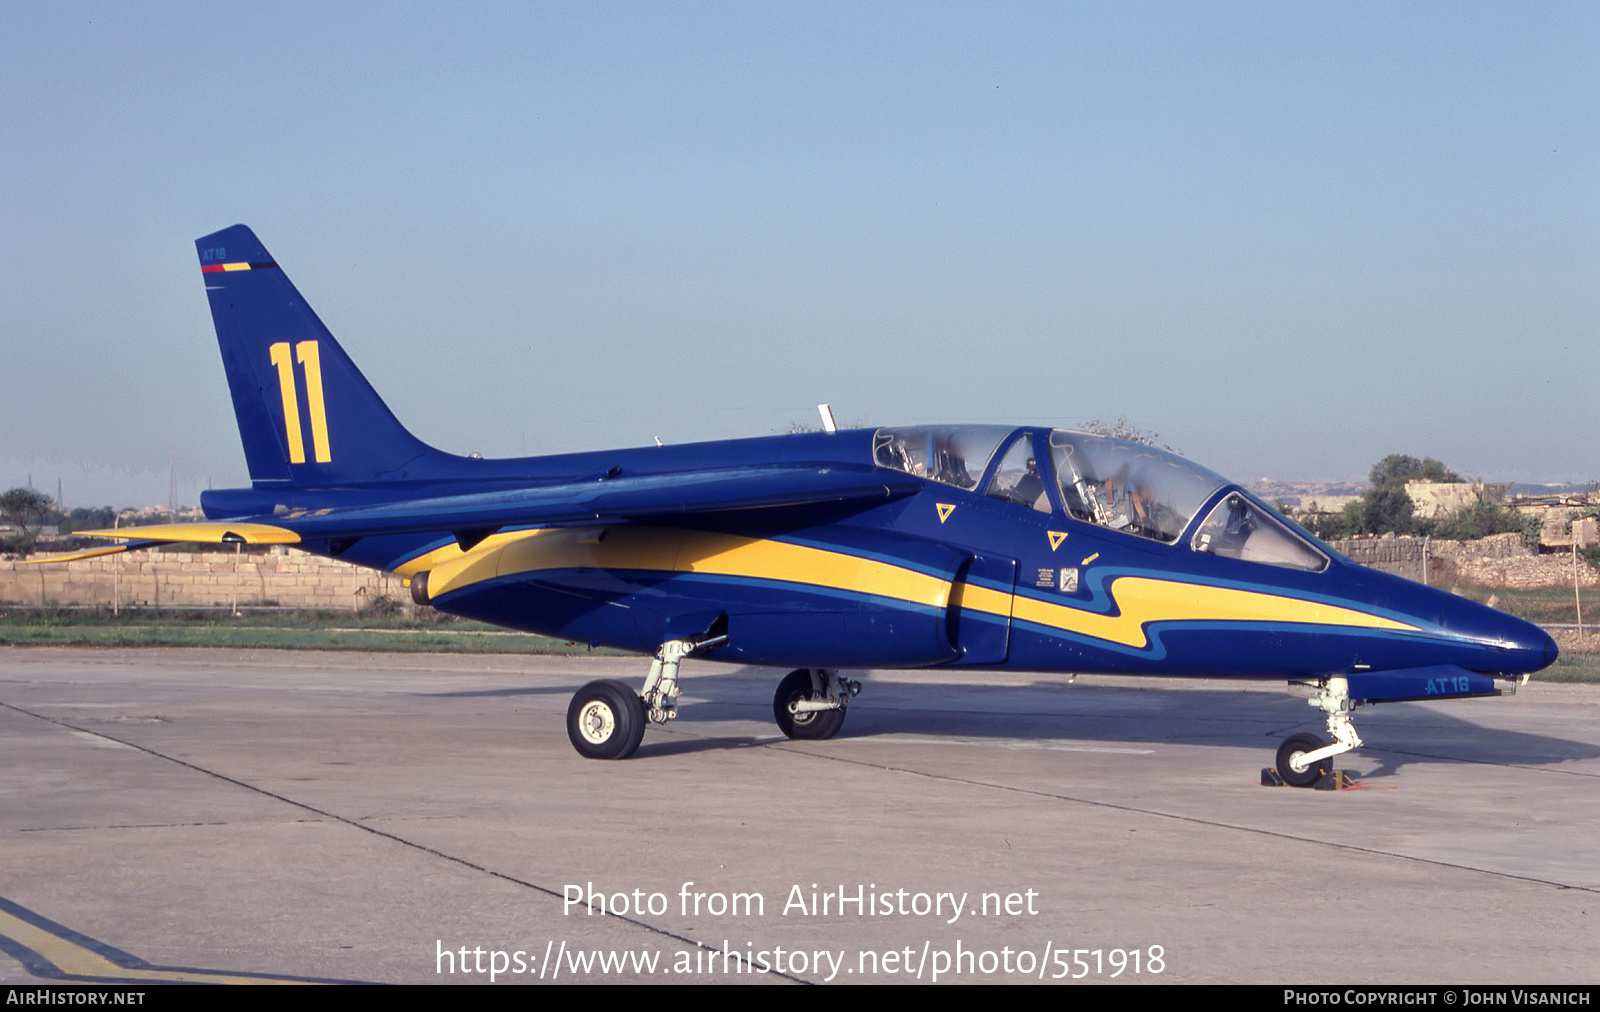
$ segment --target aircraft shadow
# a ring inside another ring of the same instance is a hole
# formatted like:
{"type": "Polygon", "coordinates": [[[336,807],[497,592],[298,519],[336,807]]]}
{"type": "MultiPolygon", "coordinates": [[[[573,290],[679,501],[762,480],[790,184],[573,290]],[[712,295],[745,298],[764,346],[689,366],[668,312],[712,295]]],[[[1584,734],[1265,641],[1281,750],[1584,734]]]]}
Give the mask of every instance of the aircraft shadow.
{"type": "MultiPolygon", "coordinates": [[[[1076,746],[1207,745],[1272,751],[1285,736],[1300,731],[1324,732],[1324,720],[1304,699],[1247,689],[1153,687],[1130,677],[1125,684],[1068,685],[1063,680],[919,686],[905,681],[875,682],[869,677],[841,732],[839,740],[901,735],[981,741],[1012,741],[1068,749],[1076,746]]],[[[1547,766],[1600,757],[1600,744],[1473,722],[1444,709],[1415,703],[1391,703],[1364,707],[1355,713],[1358,730],[1366,743],[1345,764],[1377,763],[1361,776],[1380,779],[1418,762],[1473,762],[1525,766],[1547,766]]],[[[771,696],[778,674],[767,669],[745,668],[685,678],[686,692],[695,698],[681,706],[675,725],[687,728],[735,720],[771,721],[771,696]]],[[[756,746],[786,741],[775,729],[771,735],[689,739],[647,735],[637,757],[756,746]]],[[[1476,705],[1517,705],[1513,700],[1486,700],[1476,705]]]]}

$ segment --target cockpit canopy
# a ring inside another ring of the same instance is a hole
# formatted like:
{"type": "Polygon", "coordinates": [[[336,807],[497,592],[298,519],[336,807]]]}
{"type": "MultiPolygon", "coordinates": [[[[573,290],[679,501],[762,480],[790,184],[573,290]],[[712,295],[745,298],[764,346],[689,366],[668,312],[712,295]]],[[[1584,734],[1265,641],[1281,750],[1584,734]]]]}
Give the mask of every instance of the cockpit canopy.
{"type": "MultiPolygon", "coordinates": [[[[878,465],[974,492],[1007,438],[1015,433],[984,494],[1049,512],[1053,509],[1043,489],[1053,479],[1061,507],[1077,520],[1166,544],[1176,543],[1204,505],[1228,480],[1169,451],[1112,437],[1059,429],[1043,434],[997,425],[883,427],[874,434],[874,459],[878,465]],[[1048,454],[1051,474],[1039,466],[1039,449],[1048,454]]],[[[1195,551],[1319,572],[1327,564],[1325,556],[1240,490],[1219,501],[1194,538],[1195,551]]]]}
{"type": "Polygon", "coordinates": [[[1048,445],[1064,507],[1077,519],[1165,543],[1177,541],[1203,503],[1227,481],[1219,475],[1165,450],[1112,437],[1056,429],[1049,433],[1048,445]]]}
{"type": "Polygon", "coordinates": [[[1016,430],[1014,426],[976,425],[955,425],[882,428],[874,435],[874,455],[876,464],[969,491],[975,489],[1001,440],[1016,430]]]}

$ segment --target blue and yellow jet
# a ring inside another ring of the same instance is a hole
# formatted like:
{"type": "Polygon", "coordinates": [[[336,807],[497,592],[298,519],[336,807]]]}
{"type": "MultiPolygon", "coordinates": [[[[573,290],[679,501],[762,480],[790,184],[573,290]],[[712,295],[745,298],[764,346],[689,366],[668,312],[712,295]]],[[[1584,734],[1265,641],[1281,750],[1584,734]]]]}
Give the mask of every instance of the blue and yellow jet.
{"type": "Polygon", "coordinates": [[[1286,782],[1307,786],[1328,772],[1331,757],[1360,745],[1349,712],[1365,702],[1500,695],[1557,657],[1554,641],[1535,626],[1464,599],[1353,564],[1233,482],[1169,452],[1113,438],[1059,429],[982,425],[884,427],[504,460],[449,455],[419,441],[399,423],[249,228],[235,225],[196,242],[252,484],[202,495],[207,522],[100,534],[140,539],[124,548],[173,541],[288,545],[405,576],[418,603],[507,627],[656,654],[641,693],[616,680],[584,685],[568,708],[568,736],[584,757],[624,758],[636,750],[648,722],[672,719],[683,657],[792,668],[773,700],[778,727],[791,738],[824,739],[836,734],[860,685],[839,669],[946,667],[1082,673],[1284,679],[1327,713],[1330,739],[1300,733],[1282,743],[1276,767],[1286,782]]]}

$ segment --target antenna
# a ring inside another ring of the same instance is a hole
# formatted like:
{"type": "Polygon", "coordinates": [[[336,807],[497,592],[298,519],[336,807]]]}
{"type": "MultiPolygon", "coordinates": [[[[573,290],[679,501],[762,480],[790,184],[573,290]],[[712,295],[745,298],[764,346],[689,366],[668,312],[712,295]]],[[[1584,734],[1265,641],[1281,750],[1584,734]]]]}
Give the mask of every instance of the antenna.
{"type": "Polygon", "coordinates": [[[837,431],[837,426],[830,405],[824,403],[817,406],[821,418],[824,432],[833,433],[837,431]]]}

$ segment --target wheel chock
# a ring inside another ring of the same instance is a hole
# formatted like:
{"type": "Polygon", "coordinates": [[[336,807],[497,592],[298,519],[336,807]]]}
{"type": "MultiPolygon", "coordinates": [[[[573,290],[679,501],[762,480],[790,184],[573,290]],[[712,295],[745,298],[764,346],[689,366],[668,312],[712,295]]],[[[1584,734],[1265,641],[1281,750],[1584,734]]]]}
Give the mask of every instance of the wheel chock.
{"type": "MultiPolygon", "coordinates": [[[[1347,771],[1335,770],[1321,777],[1312,785],[1312,789],[1325,791],[1346,790],[1358,785],[1347,771]]],[[[1261,771],[1261,785],[1272,787],[1287,786],[1274,767],[1264,767],[1261,771]]]]}

